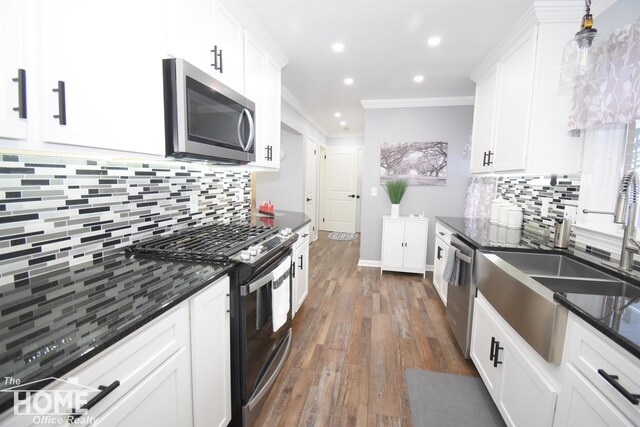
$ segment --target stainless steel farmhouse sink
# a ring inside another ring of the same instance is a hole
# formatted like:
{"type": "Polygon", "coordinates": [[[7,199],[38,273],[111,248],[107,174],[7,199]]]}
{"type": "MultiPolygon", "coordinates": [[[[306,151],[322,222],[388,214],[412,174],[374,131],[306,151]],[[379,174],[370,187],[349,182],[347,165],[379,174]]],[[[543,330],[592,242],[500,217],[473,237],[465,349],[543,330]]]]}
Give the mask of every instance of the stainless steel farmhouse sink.
{"type": "Polygon", "coordinates": [[[548,362],[560,364],[562,356],[568,310],[553,299],[554,292],[603,294],[636,296],[640,291],[636,288],[607,274],[562,254],[546,254],[519,252],[499,252],[487,253],[479,252],[476,257],[474,280],[478,289],[492,305],[523,339],[548,362]]]}

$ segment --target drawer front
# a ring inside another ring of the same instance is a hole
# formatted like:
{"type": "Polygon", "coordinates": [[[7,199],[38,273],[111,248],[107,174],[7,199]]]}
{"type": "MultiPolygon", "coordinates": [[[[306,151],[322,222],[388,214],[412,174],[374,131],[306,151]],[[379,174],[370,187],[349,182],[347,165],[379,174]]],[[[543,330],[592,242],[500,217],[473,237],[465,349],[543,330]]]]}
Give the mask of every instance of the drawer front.
{"type": "Polygon", "coordinates": [[[296,242],[294,244],[294,248],[296,248],[300,247],[309,241],[309,225],[306,225],[295,232],[298,234],[298,238],[296,242]]]}
{"type": "MultiPolygon", "coordinates": [[[[119,385],[97,403],[78,421],[92,417],[99,417],[123,398],[128,399],[128,394],[148,376],[159,368],[165,361],[178,352],[185,352],[189,355],[189,306],[184,303],[119,342],[66,375],[59,381],[55,381],[46,388],[47,393],[81,390],[89,390],[82,396],[83,402],[96,396],[99,386],[107,387],[118,381],[119,385]]],[[[0,425],[23,426],[32,425],[33,417],[24,415],[16,416],[11,409],[4,413],[0,425]]]]}
{"type": "Polygon", "coordinates": [[[439,222],[436,222],[435,229],[435,235],[440,238],[446,243],[449,244],[451,239],[451,236],[452,232],[445,226],[439,222]]]}
{"type": "Polygon", "coordinates": [[[567,361],[576,367],[595,387],[604,396],[624,414],[629,418],[640,424],[640,404],[634,404],[630,401],[606,379],[604,375],[617,376],[615,381],[631,394],[640,395],[640,361],[580,319],[572,315],[567,330],[567,361]]]}

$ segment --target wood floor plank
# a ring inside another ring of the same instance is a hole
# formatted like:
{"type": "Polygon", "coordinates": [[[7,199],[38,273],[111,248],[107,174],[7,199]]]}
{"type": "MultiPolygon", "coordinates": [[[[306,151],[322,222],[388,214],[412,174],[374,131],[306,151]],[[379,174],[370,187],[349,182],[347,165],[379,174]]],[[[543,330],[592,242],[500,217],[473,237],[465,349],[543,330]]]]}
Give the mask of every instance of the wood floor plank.
{"type": "Polygon", "coordinates": [[[318,240],[311,245],[309,291],[307,298],[294,320],[292,350],[258,417],[256,427],[291,426],[373,426],[412,427],[404,370],[410,368],[478,376],[472,362],[464,359],[446,322],[444,307],[433,287],[430,274],[425,280],[421,276],[388,272],[381,275],[378,268],[357,267],[359,256],[359,241],[329,241],[326,232],[321,232],[318,240]]]}

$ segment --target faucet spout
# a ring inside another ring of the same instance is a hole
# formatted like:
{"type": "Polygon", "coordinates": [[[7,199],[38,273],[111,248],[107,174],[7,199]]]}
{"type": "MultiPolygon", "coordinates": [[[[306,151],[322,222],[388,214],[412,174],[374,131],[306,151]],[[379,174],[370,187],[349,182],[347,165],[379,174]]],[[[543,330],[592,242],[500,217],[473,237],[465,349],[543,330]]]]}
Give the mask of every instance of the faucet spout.
{"type": "Polygon", "coordinates": [[[631,271],[633,267],[633,257],[634,253],[640,253],[640,248],[635,240],[636,236],[636,226],[639,208],[638,203],[638,192],[640,189],[640,178],[634,169],[626,172],[621,181],[618,193],[618,197],[614,214],[614,222],[624,225],[624,233],[620,258],[620,268],[627,271],[631,271]]]}

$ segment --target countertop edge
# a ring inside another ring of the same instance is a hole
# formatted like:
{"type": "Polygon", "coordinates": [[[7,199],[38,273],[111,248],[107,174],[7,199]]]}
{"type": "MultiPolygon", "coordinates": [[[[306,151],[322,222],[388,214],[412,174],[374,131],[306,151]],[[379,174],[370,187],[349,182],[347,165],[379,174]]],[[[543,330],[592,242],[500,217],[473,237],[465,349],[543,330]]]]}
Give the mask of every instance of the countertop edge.
{"type": "Polygon", "coordinates": [[[620,334],[612,330],[596,320],[590,315],[566,299],[562,294],[554,293],[554,300],[558,302],[607,337],[639,359],[640,359],[640,348],[620,334]]]}

